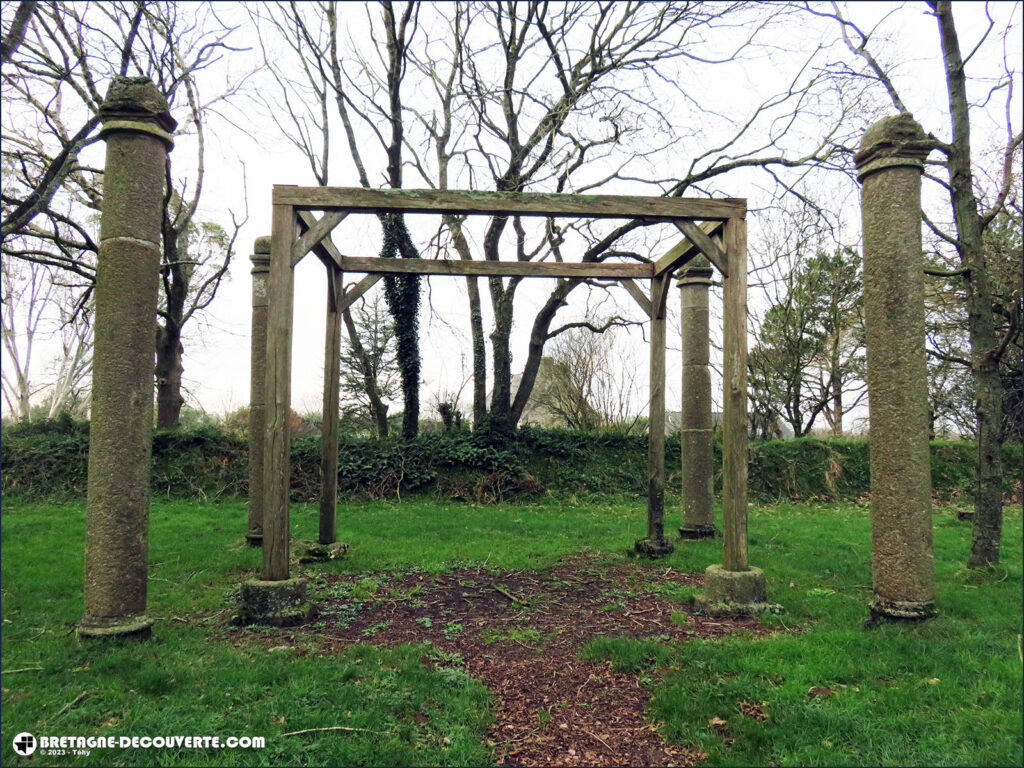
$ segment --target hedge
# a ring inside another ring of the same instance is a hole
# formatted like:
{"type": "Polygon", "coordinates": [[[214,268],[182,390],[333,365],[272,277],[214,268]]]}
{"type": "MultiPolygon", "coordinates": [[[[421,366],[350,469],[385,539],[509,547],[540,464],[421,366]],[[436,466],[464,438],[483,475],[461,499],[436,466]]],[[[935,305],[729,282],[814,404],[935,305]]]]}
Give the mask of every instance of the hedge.
{"type": "MultiPolygon", "coordinates": [[[[387,498],[406,493],[433,493],[445,497],[487,503],[548,491],[557,494],[646,494],[647,473],[647,437],[523,427],[510,440],[465,432],[425,435],[410,441],[343,438],[339,443],[339,492],[348,497],[387,498]]],[[[870,492],[868,445],[864,439],[803,439],[751,443],[749,477],[750,499],[761,502],[857,500],[870,492]]],[[[0,446],[0,487],[4,493],[27,498],[56,500],[83,497],[87,488],[88,424],[62,420],[5,428],[0,446]]],[[[246,497],[248,490],[247,447],[245,441],[209,426],[154,432],[152,490],[155,495],[217,499],[246,497]]],[[[940,501],[972,496],[976,446],[966,442],[934,442],[931,446],[933,489],[940,501]]],[[[298,501],[315,501],[319,492],[320,438],[300,437],[292,442],[292,499],[298,501]]],[[[1018,443],[1004,446],[1006,499],[1020,499],[1022,451],[1018,443]]],[[[679,485],[680,448],[678,438],[666,439],[667,487],[671,495],[679,485]]],[[[716,491],[720,491],[720,445],[715,444],[716,491]]]]}

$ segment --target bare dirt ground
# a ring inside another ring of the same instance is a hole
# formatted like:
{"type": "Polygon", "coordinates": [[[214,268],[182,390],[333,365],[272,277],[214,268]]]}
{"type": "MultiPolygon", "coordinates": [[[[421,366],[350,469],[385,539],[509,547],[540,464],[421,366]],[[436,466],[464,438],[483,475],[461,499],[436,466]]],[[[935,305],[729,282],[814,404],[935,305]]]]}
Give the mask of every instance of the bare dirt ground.
{"type": "Polygon", "coordinates": [[[771,631],[749,618],[714,618],[695,614],[686,606],[662,594],[683,587],[702,587],[703,576],[629,561],[605,564],[591,555],[577,555],[545,570],[509,571],[481,568],[460,569],[438,575],[414,572],[347,576],[327,575],[327,593],[337,595],[319,603],[322,615],[308,624],[275,633],[274,643],[291,643],[312,633],[333,646],[362,642],[383,645],[430,642],[446,654],[458,654],[467,671],[491,690],[495,697],[495,721],[487,736],[498,764],[512,766],[637,766],[691,766],[706,756],[698,750],[666,744],[645,713],[649,692],[634,673],[613,672],[609,661],[581,661],[579,652],[592,637],[618,635],[667,641],[714,637],[741,630],[764,634],[771,631]]]}

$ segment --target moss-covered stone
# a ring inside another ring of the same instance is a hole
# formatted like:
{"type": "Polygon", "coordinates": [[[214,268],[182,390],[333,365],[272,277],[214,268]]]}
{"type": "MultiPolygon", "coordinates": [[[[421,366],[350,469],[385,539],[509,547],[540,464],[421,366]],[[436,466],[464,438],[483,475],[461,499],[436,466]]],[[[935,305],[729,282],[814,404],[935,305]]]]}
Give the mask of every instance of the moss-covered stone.
{"type": "Polygon", "coordinates": [[[704,592],[694,597],[694,607],[704,613],[716,616],[755,616],[766,612],[779,613],[783,611],[782,607],[767,600],[766,580],[762,570],[751,566],[747,571],[728,571],[721,565],[713,565],[706,568],[704,592]]]}
{"type": "Polygon", "coordinates": [[[239,611],[236,622],[243,624],[259,624],[282,627],[300,624],[308,620],[313,613],[313,607],[307,599],[306,583],[304,579],[296,577],[278,581],[249,580],[241,584],[239,611]]]}
{"type": "Polygon", "coordinates": [[[673,544],[663,537],[654,539],[648,537],[637,541],[634,548],[636,553],[641,556],[651,558],[657,558],[664,557],[672,553],[674,550],[673,544]]]}

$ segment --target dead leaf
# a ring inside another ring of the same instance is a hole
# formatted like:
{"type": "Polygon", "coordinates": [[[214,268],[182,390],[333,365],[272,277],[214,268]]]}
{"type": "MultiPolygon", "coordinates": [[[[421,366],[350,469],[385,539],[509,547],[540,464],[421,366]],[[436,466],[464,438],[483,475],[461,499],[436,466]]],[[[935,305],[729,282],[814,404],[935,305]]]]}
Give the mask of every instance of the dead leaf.
{"type": "Polygon", "coordinates": [[[933,677],[933,678],[926,679],[926,682],[931,685],[937,685],[940,681],[940,679],[938,678],[933,677]]]}
{"type": "Polygon", "coordinates": [[[833,696],[833,692],[831,688],[818,686],[814,686],[809,689],[808,693],[808,697],[812,699],[821,697],[820,698],[826,699],[833,696]]]}

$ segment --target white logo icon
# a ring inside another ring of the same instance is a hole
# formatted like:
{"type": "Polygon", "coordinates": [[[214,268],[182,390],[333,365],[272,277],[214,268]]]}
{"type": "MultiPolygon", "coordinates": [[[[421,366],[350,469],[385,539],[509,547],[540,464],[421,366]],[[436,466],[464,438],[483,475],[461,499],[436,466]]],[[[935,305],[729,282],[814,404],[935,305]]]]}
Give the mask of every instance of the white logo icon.
{"type": "Polygon", "coordinates": [[[36,750],[37,746],[37,742],[34,736],[26,731],[17,735],[13,741],[13,750],[20,756],[26,757],[32,755],[36,750]]]}

